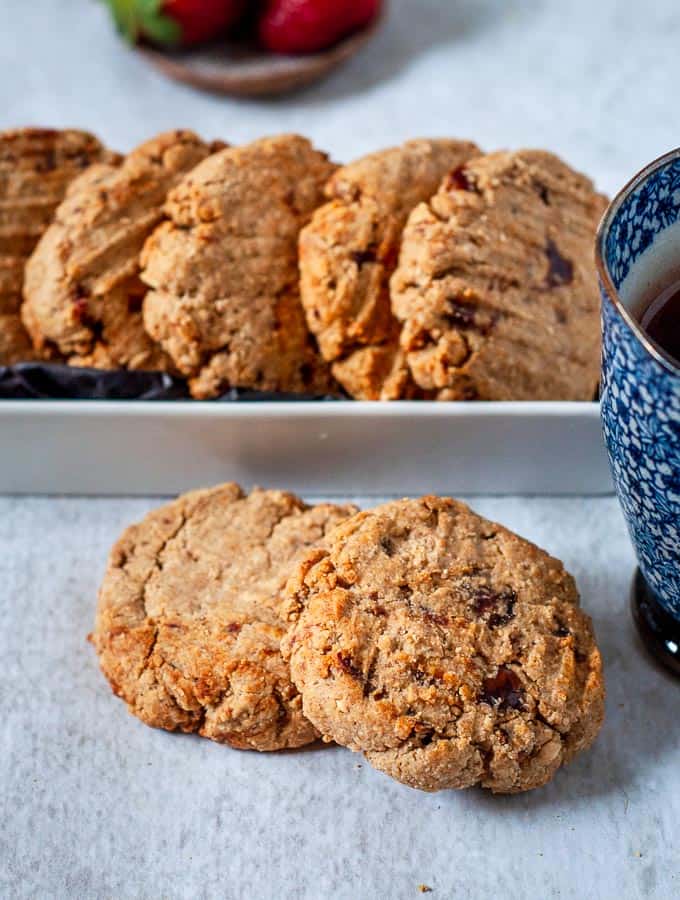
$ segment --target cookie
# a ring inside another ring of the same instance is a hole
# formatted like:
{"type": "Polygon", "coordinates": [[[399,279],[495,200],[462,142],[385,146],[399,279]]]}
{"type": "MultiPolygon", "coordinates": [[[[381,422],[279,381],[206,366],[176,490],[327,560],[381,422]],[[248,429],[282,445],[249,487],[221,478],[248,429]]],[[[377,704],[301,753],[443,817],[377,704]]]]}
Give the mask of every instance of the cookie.
{"type": "Polygon", "coordinates": [[[144,242],[162,217],[162,207],[169,189],[188,171],[221,145],[206,144],[190,131],[171,131],[153,138],[135,149],[119,164],[102,164],[91,168],[70,186],[67,196],[26,266],[24,321],[37,347],[55,347],[74,365],[95,365],[99,367],[168,370],[171,363],[143,329],[141,306],[146,289],[139,277],[139,256],[144,242]]]}
{"type": "Polygon", "coordinates": [[[142,278],[151,289],[144,300],[144,321],[149,334],[162,345],[180,371],[191,378],[190,389],[196,398],[214,397],[230,386],[317,394],[330,390],[330,376],[307,329],[299,295],[297,253],[298,232],[322,200],[322,189],[333,169],[332,164],[303,137],[285,135],[222,151],[200,165],[170,194],[166,207],[168,220],[153,233],[144,250],[142,278]]]}
{"type": "Polygon", "coordinates": [[[359,399],[395,399],[419,395],[408,373],[399,346],[400,326],[390,311],[389,279],[396,266],[402,231],[411,210],[434,193],[445,174],[480,152],[473,143],[451,140],[421,140],[410,141],[400,146],[372,154],[339,169],[328,182],[325,192],[329,202],[316,211],[300,238],[300,268],[301,294],[309,326],[317,339],[324,358],[332,363],[333,374],[349,394],[359,399]]]}
{"type": "Polygon", "coordinates": [[[402,325],[400,344],[416,384],[443,400],[592,400],[598,383],[600,350],[599,297],[592,249],[597,224],[607,201],[595,191],[590,181],[550,153],[536,150],[493,153],[468,162],[445,178],[435,197],[413,209],[403,235],[399,264],[391,282],[392,309],[402,325]]]}
{"type": "Polygon", "coordinates": [[[150,726],[195,733],[243,749],[271,750],[300,746],[316,739],[318,733],[302,714],[301,702],[278,648],[285,626],[280,614],[281,592],[293,564],[305,550],[321,541],[330,529],[356,510],[351,507],[321,505],[310,507],[289,493],[255,489],[247,497],[236,484],[225,484],[214,489],[191,492],[149,514],[142,522],[127,529],[112,550],[101,590],[95,629],[91,639],[99,655],[101,666],[115,693],[125,701],[130,711],[150,726]]]}
{"type": "Polygon", "coordinates": [[[93,135],[80,131],[27,128],[0,132],[0,366],[38,357],[19,318],[25,262],[51,219],[70,182],[93,162],[113,157],[93,135]]]}
{"type": "Polygon", "coordinates": [[[593,742],[603,718],[604,691],[600,658],[589,617],[580,610],[576,585],[558,560],[504,528],[474,514],[467,506],[449,499],[428,497],[396,501],[352,517],[332,532],[323,548],[308,552],[287,586],[284,610],[292,625],[282,646],[294,682],[303,697],[303,711],[325,738],[364,753],[372,765],[408,786],[428,791],[481,785],[499,793],[520,792],[546,783],[560,766],[593,742]]]}

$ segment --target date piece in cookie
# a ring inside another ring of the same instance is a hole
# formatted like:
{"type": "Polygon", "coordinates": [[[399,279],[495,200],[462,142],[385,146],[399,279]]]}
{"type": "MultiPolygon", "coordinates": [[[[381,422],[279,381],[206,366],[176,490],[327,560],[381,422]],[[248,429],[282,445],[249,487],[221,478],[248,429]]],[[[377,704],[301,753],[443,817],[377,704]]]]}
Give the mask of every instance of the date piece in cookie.
{"type": "Polygon", "coordinates": [[[149,333],[160,343],[183,374],[191,377],[190,386],[195,398],[210,398],[231,386],[318,394],[330,389],[331,379],[307,328],[299,296],[297,242],[300,229],[323,199],[322,189],[334,166],[303,137],[285,135],[218,152],[190,173],[169,196],[165,209],[169,220],[157,228],[144,249],[142,278],[151,288],[144,302],[144,322],[149,333]]]}
{"type": "Polygon", "coordinates": [[[432,140],[420,139],[367,156],[339,169],[328,182],[325,192],[329,202],[317,210],[300,237],[301,294],[309,326],[317,339],[324,358],[332,363],[333,374],[347,392],[358,399],[396,399],[420,395],[409,375],[399,348],[400,326],[390,309],[389,279],[397,263],[402,231],[411,210],[435,192],[445,174],[480,153],[475,144],[453,140],[432,140]]]}
{"type": "Polygon", "coordinates": [[[68,194],[26,266],[24,320],[38,348],[53,346],[74,365],[92,365],[100,368],[169,369],[170,361],[144,331],[141,310],[145,287],[139,278],[139,254],[146,238],[162,218],[162,207],[170,188],[188,171],[223,144],[208,145],[190,131],[167,131],[139,146],[119,164],[94,165],[69,187],[68,194]]]}
{"type": "Polygon", "coordinates": [[[70,182],[93,162],[114,158],[93,135],[81,131],[27,128],[0,132],[0,366],[39,357],[24,328],[19,315],[22,299],[22,288],[25,262],[49,223],[70,182]]]}
{"type": "Polygon", "coordinates": [[[598,380],[600,348],[599,299],[592,249],[597,224],[607,202],[596,193],[591,182],[550,153],[534,150],[492,153],[469,162],[445,178],[437,195],[413,209],[404,232],[399,263],[391,283],[392,309],[403,325],[400,342],[416,384],[444,400],[592,400],[598,380]]]}
{"type": "Polygon", "coordinates": [[[513,793],[540,786],[551,779],[557,768],[593,742],[603,719],[604,690],[600,658],[589,617],[579,609],[575,583],[559,561],[497,524],[481,518],[464,505],[449,499],[429,497],[398,501],[353,516],[335,530],[323,548],[308,553],[287,585],[284,611],[292,624],[282,646],[293,680],[303,698],[303,711],[325,738],[364,753],[372,765],[409,786],[428,791],[481,785],[496,792],[513,793]]]}
{"type": "Polygon", "coordinates": [[[300,746],[318,738],[315,729],[303,716],[301,701],[278,649],[285,626],[280,614],[281,593],[292,566],[306,550],[323,540],[326,533],[356,510],[327,504],[310,507],[289,493],[255,490],[246,496],[236,484],[226,484],[215,488],[185,494],[126,530],[112,550],[100,594],[95,629],[91,639],[99,655],[101,666],[115,693],[125,701],[130,711],[148,725],[198,734],[243,749],[271,750],[300,746]]]}

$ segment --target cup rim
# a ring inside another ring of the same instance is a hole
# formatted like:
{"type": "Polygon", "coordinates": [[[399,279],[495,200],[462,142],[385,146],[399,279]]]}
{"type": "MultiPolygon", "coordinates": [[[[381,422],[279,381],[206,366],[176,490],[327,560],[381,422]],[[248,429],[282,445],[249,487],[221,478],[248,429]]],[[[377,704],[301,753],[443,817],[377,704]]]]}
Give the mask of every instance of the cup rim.
{"type": "Polygon", "coordinates": [[[658,344],[650,338],[637,321],[630,313],[622,302],[610,276],[605,260],[605,242],[615,216],[623,203],[634,190],[647,180],[649,176],[673,159],[680,158],[680,147],[665,153],[643,167],[619,190],[610,203],[604,213],[597,229],[595,247],[595,261],[599,277],[610,301],[648,353],[658,362],[676,376],[680,376],[680,364],[658,344]]]}

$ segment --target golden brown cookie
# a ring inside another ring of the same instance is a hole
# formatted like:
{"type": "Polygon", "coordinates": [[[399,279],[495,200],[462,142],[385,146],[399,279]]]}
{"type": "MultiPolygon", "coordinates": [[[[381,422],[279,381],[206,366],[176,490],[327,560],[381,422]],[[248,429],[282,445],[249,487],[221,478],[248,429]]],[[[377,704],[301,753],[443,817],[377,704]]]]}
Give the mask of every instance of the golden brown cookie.
{"type": "Polygon", "coordinates": [[[101,591],[93,640],[103,670],[115,693],[125,701],[130,711],[148,725],[198,734],[243,749],[271,750],[300,746],[316,739],[317,732],[303,716],[300,700],[278,648],[285,626],[280,614],[281,592],[296,560],[356,509],[325,504],[310,507],[291,494],[255,489],[247,496],[234,483],[183,495],[126,530],[112,550],[101,591]]]}
{"type": "Polygon", "coordinates": [[[519,400],[592,400],[598,383],[600,348],[599,297],[592,249],[596,226],[607,202],[589,181],[552,154],[536,150],[493,153],[470,161],[445,178],[437,195],[413,210],[404,231],[398,268],[391,281],[392,309],[402,324],[401,346],[416,384],[442,399],[519,400]]]}
{"type": "Polygon", "coordinates": [[[323,547],[308,553],[289,583],[284,611],[293,623],[281,647],[302,698],[304,713],[326,738],[363,753],[374,766],[407,785],[429,791],[480,784],[496,792],[515,793],[547,783],[560,766],[593,742],[603,719],[604,690],[600,657],[589,617],[579,609],[575,584],[558,560],[504,528],[477,516],[465,505],[449,499],[428,497],[391,502],[368,512],[359,513],[336,528],[323,547]]]}
{"type": "Polygon", "coordinates": [[[0,366],[38,357],[19,317],[25,262],[50,221],[70,182],[93,162],[116,157],[107,151],[95,137],[83,131],[27,128],[0,132],[0,366]]]}
{"type": "Polygon", "coordinates": [[[145,287],[139,279],[139,255],[145,240],[162,217],[162,207],[169,189],[188,171],[222,144],[208,145],[189,131],[171,131],[149,140],[130,153],[120,164],[103,164],[91,168],[69,187],[67,197],[57,210],[54,221],[41,240],[26,266],[23,319],[37,347],[55,346],[74,365],[94,365],[105,368],[168,369],[171,363],[143,329],[141,310],[145,287]]]}
{"type": "Polygon", "coordinates": [[[169,195],[166,210],[169,220],[157,228],[144,249],[142,278],[151,288],[144,302],[144,322],[149,333],[160,343],[183,374],[191,377],[191,392],[198,398],[213,397],[229,386],[321,394],[330,388],[330,378],[307,328],[299,296],[297,253],[298,232],[322,200],[322,187],[333,170],[332,164],[303,137],[285,135],[222,151],[199,166],[169,195]]]}
{"type": "Polygon", "coordinates": [[[333,363],[332,372],[345,390],[357,399],[396,399],[420,394],[408,373],[398,346],[400,327],[390,310],[389,279],[396,266],[403,227],[411,210],[434,193],[445,174],[479,153],[475,144],[453,140],[431,140],[421,139],[369,155],[337,170],[324,189],[329,202],[317,210],[300,237],[301,294],[309,326],[317,338],[323,357],[333,363]]]}

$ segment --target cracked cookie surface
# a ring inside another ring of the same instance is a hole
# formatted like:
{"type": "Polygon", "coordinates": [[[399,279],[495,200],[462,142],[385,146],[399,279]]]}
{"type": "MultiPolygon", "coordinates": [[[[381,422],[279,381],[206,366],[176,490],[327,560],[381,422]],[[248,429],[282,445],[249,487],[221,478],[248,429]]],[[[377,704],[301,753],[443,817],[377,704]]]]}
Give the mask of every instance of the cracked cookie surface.
{"type": "Polygon", "coordinates": [[[390,309],[389,279],[396,266],[402,231],[411,210],[419,203],[430,198],[446,173],[480,152],[475,145],[465,141],[420,139],[407,142],[401,146],[371,154],[339,169],[330,179],[325,190],[329,202],[317,210],[300,237],[300,270],[301,294],[309,327],[316,336],[324,358],[332,364],[333,374],[349,394],[358,399],[399,399],[417,395],[418,391],[409,375],[399,348],[400,326],[390,309]]]}
{"type": "Polygon", "coordinates": [[[169,359],[145,332],[140,311],[146,289],[139,277],[139,256],[145,240],[162,218],[162,207],[169,190],[191,169],[222,144],[206,144],[190,131],[177,130],[158,135],[133,150],[118,164],[102,164],[91,167],[70,185],[66,197],[26,266],[24,320],[37,347],[56,347],[70,364],[110,368],[166,370],[172,367],[169,359]]]}
{"type": "Polygon", "coordinates": [[[399,263],[391,282],[392,309],[402,324],[401,346],[416,384],[440,399],[523,400],[593,400],[599,376],[600,352],[599,296],[592,249],[597,224],[607,201],[595,192],[591,182],[549,152],[525,150],[487,154],[465,164],[445,178],[433,199],[414,208],[404,232],[399,263]]]}
{"type": "Polygon", "coordinates": [[[271,750],[300,746],[318,738],[316,730],[303,716],[300,698],[278,649],[285,626],[280,614],[281,593],[294,561],[356,509],[326,504],[309,507],[292,494],[254,489],[248,496],[234,483],[192,492],[150,513],[141,523],[128,527],[112,550],[100,595],[93,640],[103,670],[115,693],[123,699],[132,713],[151,726],[198,734],[243,749],[271,750]]]}
{"type": "Polygon", "coordinates": [[[144,302],[144,319],[147,330],[165,349],[181,372],[189,377],[192,394],[199,399],[216,396],[229,386],[316,394],[329,391],[332,379],[307,328],[299,294],[297,243],[300,230],[323,199],[322,188],[335,167],[303,137],[284,135],[221,151],[199,166],[171,193],[165,206],[168,218],[147,241],[143,257],[143,279],[151,288],[144,302]]]}
{"type": "Polygon", "coordinates": [[[40,357],[21,322],[20,313],[25,262],[48,225],[70,182],[92,163],[113,157],[93,135],[83,131],[26,128],[0,132],[0,366],[40,357]]]}
{"type": "Polygon", "coordinates": [[[325,737],[364,754],[372,765],[409,786],[429,791],[480,784],[496,792],[514,793],[546,784],[558,768],[593,742],[603,719],[604,690],[600,658],[589,617],[580,610],[576,585],[558,560],[497,524],[477,516],[466,505],[445,498],[427,497],[417,500],[396,501],[352,517],[334,531],[324,548],[309,552],[287,584],[284,611],[292,624],[282,645],[307,716],[325,737]]]}

